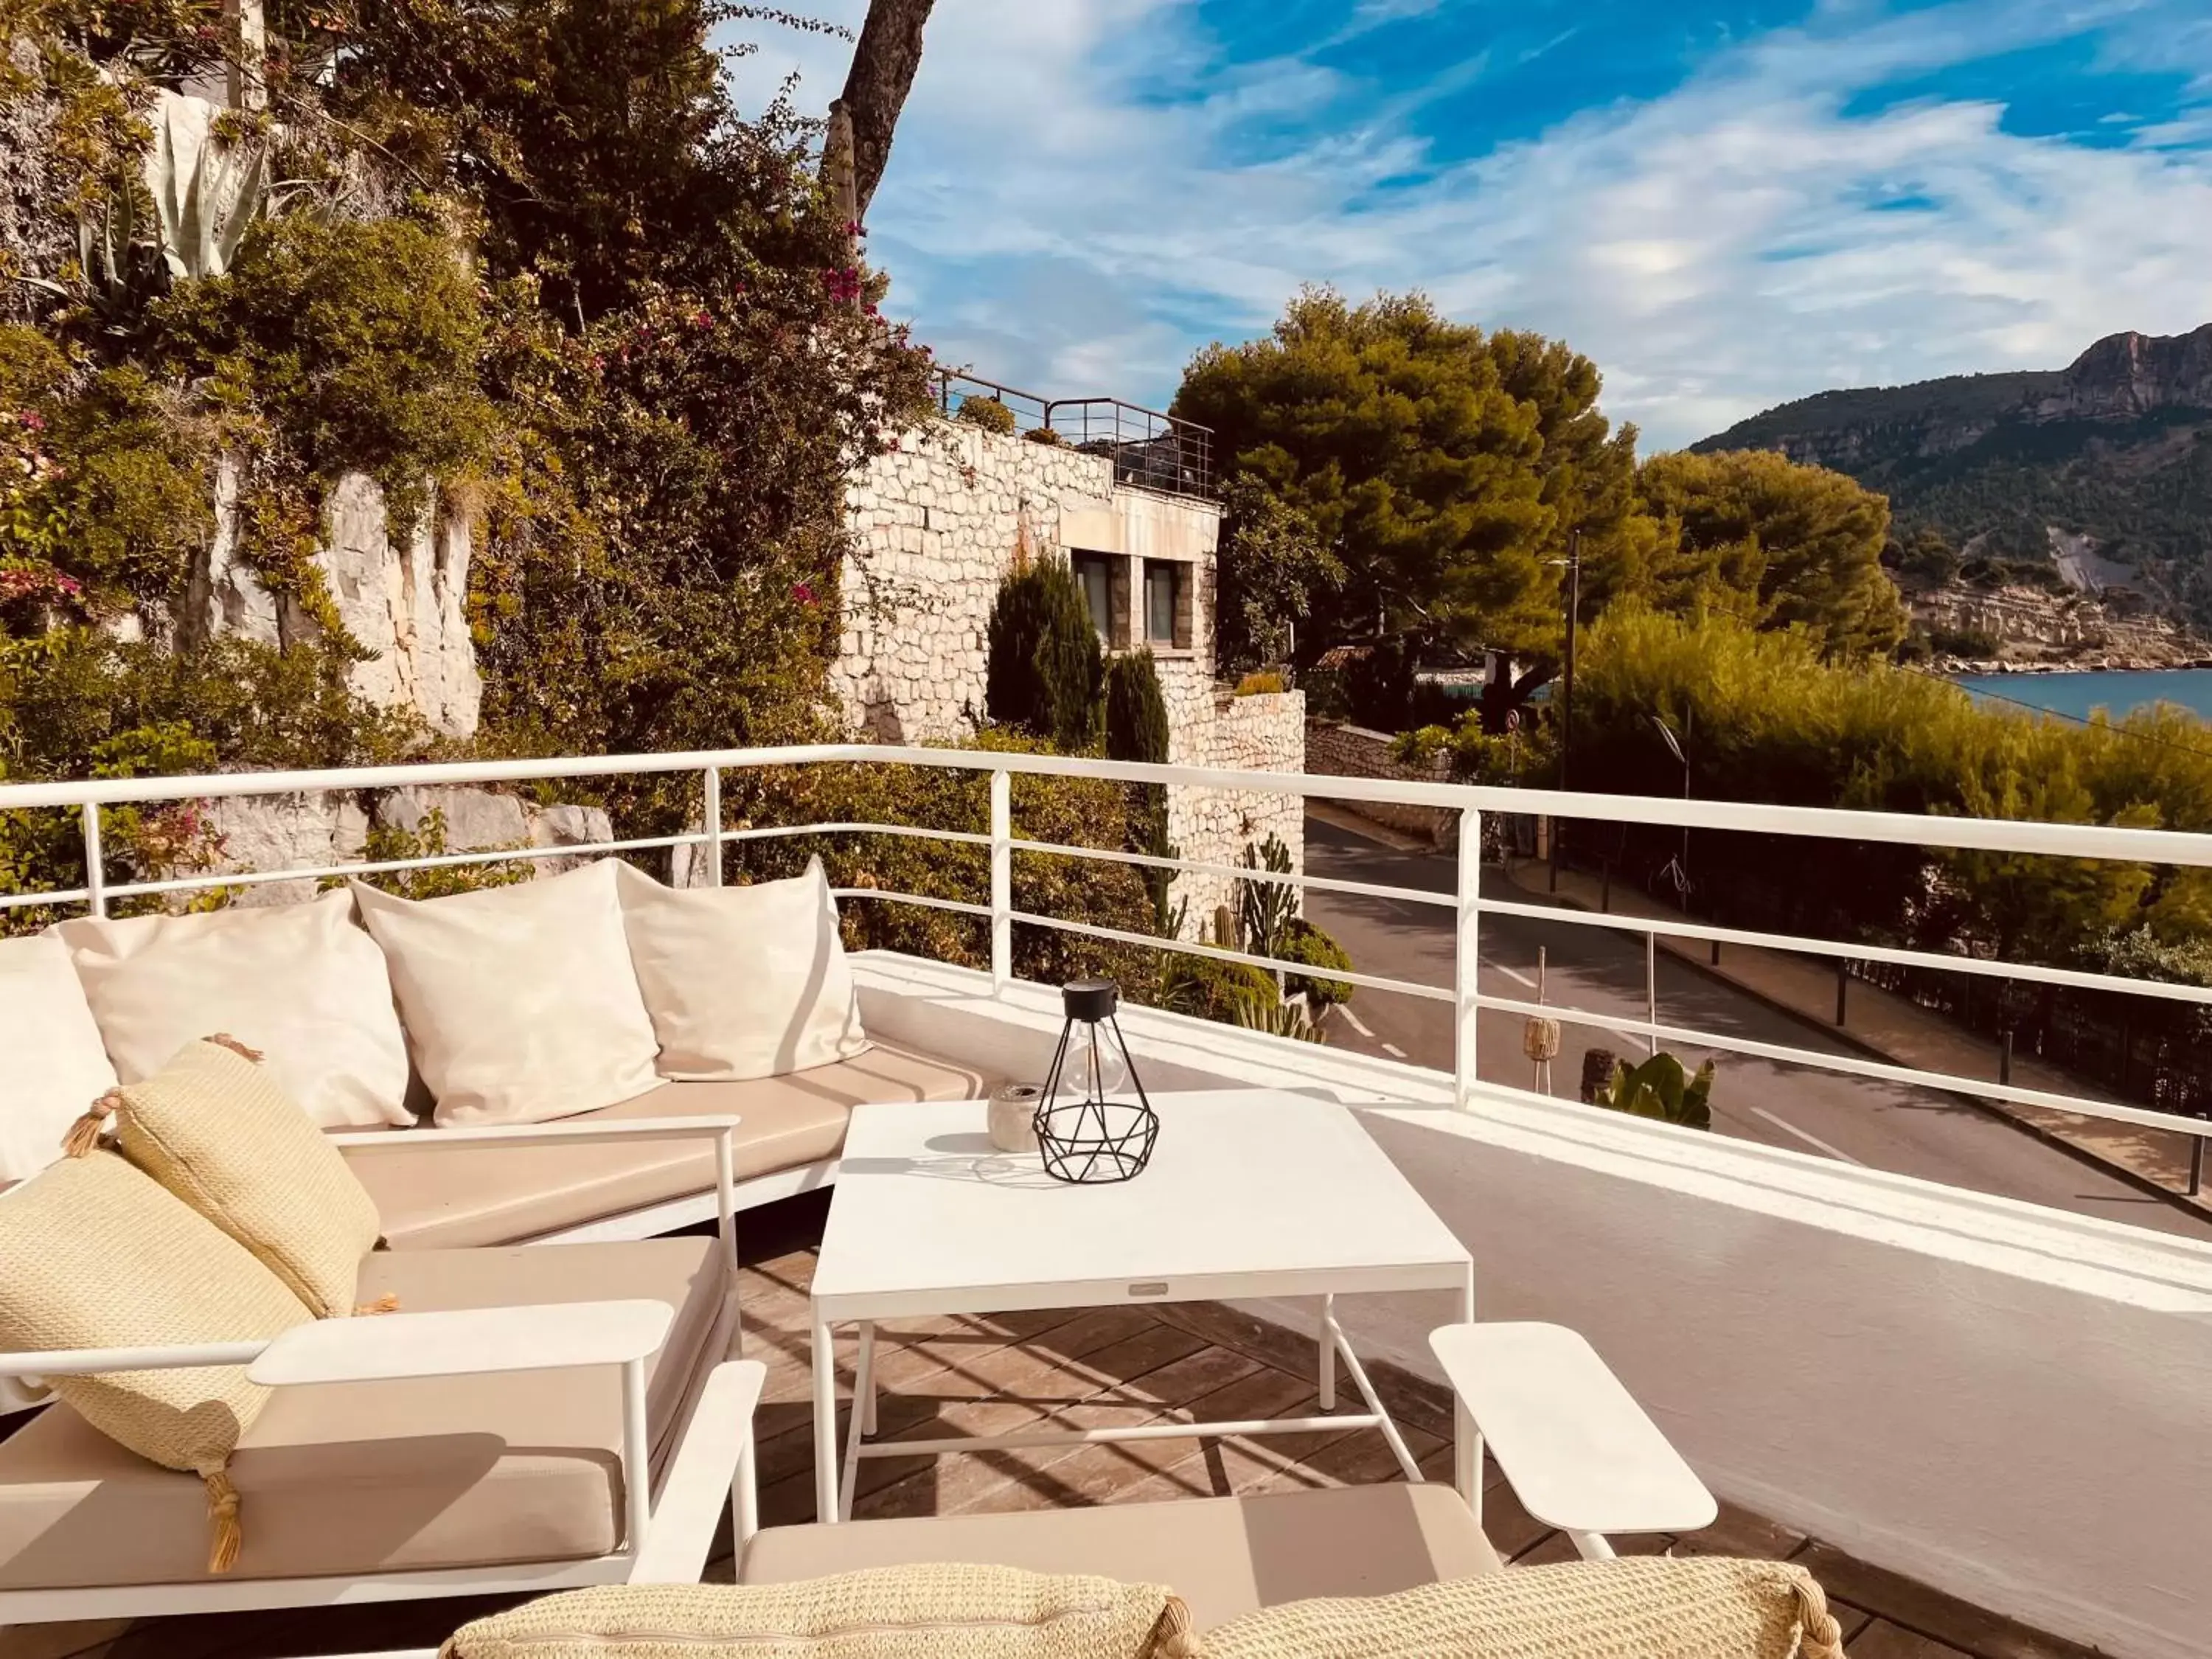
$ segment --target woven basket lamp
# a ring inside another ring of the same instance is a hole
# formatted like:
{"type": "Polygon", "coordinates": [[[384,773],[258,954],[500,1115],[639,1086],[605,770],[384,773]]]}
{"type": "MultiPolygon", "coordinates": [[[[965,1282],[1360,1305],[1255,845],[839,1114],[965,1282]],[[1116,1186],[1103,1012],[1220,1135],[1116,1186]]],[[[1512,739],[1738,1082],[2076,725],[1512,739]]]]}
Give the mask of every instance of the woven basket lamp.
{"type": "MultiPolygon", "coordinates": [[[[1560,1054],[1562,1046],[1562,1030],[1559,1019],[1543,1016],[1531,1016],[1525,1020],[1522,1042],[1524,1056],[1534,1065],[1534,1089],[1539,1092],[1549,1092],[1551,1081],[1550,1063],[1560,1054]]],[[[1537,1000],[1540,1004],[1545,1000],[1547,951],[1540,948],[1537,1000]]]]}
{"type": "Polygon", "coordinates": [[[1070,1184],[1103,1184],[1131,1180],[1146,1168],[1158,1138],[1158,1122],[1117,1024],[1118,986],[1110,980],[1082,980],[1063,988],[1064,1025],[1033,1121],[1046,1173],[1070,1184]],[[1108,1098],[1124,1080],[1137,1097],[1134,1103],[1108,1098]]]}

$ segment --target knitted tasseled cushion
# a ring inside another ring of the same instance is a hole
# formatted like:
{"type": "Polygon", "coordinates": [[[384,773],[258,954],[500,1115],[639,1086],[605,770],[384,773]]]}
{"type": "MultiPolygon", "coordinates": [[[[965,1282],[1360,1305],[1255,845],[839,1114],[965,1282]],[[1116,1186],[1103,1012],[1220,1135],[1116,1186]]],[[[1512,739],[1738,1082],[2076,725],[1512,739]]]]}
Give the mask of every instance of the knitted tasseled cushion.
{"type": "MultiPolygon", "coordinates": [[[[23,1352],[264,1341],[313,1318],[307,1308],[253,1255],[158,1183],[112,1152],[64,1159],[0,1199],[0,1350],[23,1352]]],[[[240,1539],[238,1498],[226,1473],[229,1455],[264,1403],[267,1391],[247,1382],[242,1365],[132,1371],[51,1378],[55,1395],[102,1433],[157,1464],[199,1474],[207,1486],[211,1529],[210,1571],[226,1571],[235,1561],[240,1539]]]]}
{"type": "Polygon", "coordinates": [[[879,1568],[776,1585],[620,1585],[565,1592],[472,1622],[446,1643],[443,1659],[696,1659],[717,1650],[749,1659],[1187,1659],[1188,1617],[1180,1601],[1164,1587],[1126,1584],[1097,1577],[1042,1575],[1004,1566],[933,1565],[879,1568]]]}
{"type": "Polygon", "coordinates": [[[374,1201],[320,1127],[284,1093],[256,1053],[220,1036],[189,1043],[155,1075],[112,1091],[82,1120],[66,1145],[73,1153],[90,1149],[112,1111],[118,1147],[127,1158],[249,1250],[319,1317],[343,1316],[352,1310],[360,1260],[374,1247],[381,1228],[374,1201]]]}
{"type": "Polygon", "coordinates": [[[1383,1596],[1299,1601],[1251,1613],[1202,1633],[1196,1650],[1202,1659],[1404,1659],[1448,1654],[1455,1659],[1844,1659],[1839,1632],[1816,1582],[1803,1569],[1780,1563],[1711,1558],[1636,1558],[1530,1567],[1427,1585],[1383,1596]]]}

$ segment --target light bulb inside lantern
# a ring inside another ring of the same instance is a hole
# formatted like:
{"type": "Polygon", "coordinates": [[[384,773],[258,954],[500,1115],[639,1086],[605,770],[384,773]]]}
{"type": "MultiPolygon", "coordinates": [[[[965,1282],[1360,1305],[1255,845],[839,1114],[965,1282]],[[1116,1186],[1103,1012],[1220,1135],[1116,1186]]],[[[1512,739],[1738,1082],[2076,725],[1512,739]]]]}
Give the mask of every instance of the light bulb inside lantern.
{"type": "Polygon", "coordinates": [[[1088,1028],[1079,1057],[1080,1069],[1078,1073],[1088,1097],[1099,1100],[1108,1099],[1128,1086],[1129,1069],[1125,1058],[1104,1026],[1095,1024],[1088,1028]]]}

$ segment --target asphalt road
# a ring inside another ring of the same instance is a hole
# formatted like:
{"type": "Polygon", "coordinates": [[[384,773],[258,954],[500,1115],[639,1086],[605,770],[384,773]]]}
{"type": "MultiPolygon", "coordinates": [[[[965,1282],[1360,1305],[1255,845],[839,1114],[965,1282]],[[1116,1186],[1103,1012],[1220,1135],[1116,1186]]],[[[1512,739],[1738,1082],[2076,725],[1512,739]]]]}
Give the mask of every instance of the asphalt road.
{"type": "MultiPolygon", "coordinates": [[[[2212,1219],[2183,1211],[2051,1146],[1955,1096],[1721,1052],[1711,1108],[1718,1133],[2172,1233],[2212,1239],[2212,1219]]],[[[1480,987],[1487,993],[1532,1000],[1540,947],[1547,953],[1547,1002],[1642,1019],[1646,1007],[1644,949],[1639,938],[1583,927],[1485,916],[1480,987]]],[[[1454,979],[1453,912],[1449,907],[1309,890],[1305,914],[1337,939],[1362,971],[1448,988],[1454,979]]],[[[1656,974],[1660,1021],[1825,1053],[1856,1053],[1828,1034],[1662,951],[1656,974]]],[[[1453,1066],[1451,1005],[1362,988],[1328,1022],[1332,1044],[1448,1070],[1453,1066]]],[[[1304,824],[1308,873],[1443,893],[1455,889],[1455,857],[1398,850],[1310,815],[1304,824]]],[[[1531,1087],[1533,1067],[1521,1054],[1521,1016],[1485,1010],[1478,1032],[1482,1079],[1531,1087]]],[[[1573,1024],[1563,1015],[1563,1052],[1553,1064],[1553,1093],[1572,1098],[1589,1048],[1608,1047],[1632,1061],[1644,1052],[1635,1038],[1573,1024]]],[[[1488,870],[1484,890],[1517,900],[1528,896],[1488,870]]],[[[1692,1050],[1680,1055],[1692,1067],[1707,1055],[1692,1050]]]]}

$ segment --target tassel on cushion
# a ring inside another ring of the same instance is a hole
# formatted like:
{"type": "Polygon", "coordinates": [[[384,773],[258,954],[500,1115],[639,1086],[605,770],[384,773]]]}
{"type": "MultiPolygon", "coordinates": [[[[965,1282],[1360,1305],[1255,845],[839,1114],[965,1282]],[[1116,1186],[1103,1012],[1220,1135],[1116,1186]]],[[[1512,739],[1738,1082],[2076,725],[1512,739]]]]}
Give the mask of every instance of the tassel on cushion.
{"type": "Polygon", "coordinates": [[[394,1313],[399,1310],[400,1300],[396,1293],[386,1292],[372,1301],[356,1304],[353,1310],[354,1317],[370,1316],[394,1313]]]}
{"type": "Polygon", "coordinates": [[[200,1472],[206,1491],[210,1532],[208,1571],[214,1574],[228,1573],[235,1565],[242,1547],[242,1528],[240,1518],[240,1497],[224,1467],[200,1472]]]}
{"type": "Polygon", "coordinates": [[[98,1147],[108,1119],[124,1101],[120,1090],[111,1090],[97,1099],[65,1133],[62,1145],[63,1154],[73,1159],[88,1157],[98,1147]]]}
{"type": "Polygon", "coordinates": [[[205,1041],[228,1049],[251,1062],[260,1063],[264,1058],[263,1052],[249,1047],[228,1033],[215,1033],[207,1037],[205,1041]]]}

